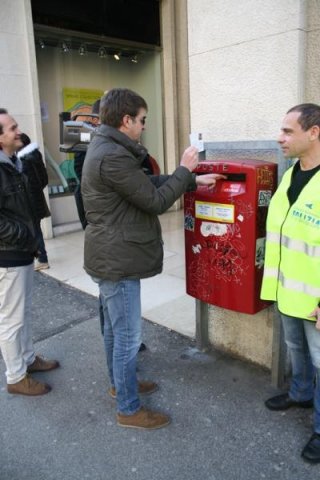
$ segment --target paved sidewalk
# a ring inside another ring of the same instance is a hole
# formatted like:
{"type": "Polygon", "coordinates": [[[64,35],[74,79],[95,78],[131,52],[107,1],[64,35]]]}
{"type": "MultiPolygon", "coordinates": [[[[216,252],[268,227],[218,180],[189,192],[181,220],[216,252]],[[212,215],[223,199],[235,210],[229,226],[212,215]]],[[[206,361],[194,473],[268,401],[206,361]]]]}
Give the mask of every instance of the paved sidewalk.
{"type": "Polygon", "coordinates": [[[95,298],[39,273],[35,275],[34,318],[34,335],[38,352],[60,360],[62,367],[55,371],[36,375],[46,380],[53,386],[53,391],[42,397],[25,397],[8,395],[5,388],[4,365],[0,359],[0,480],[123,480],[127,479],[148,480],[252,480],[265,479],[298,480],[319,478],[320,466],[307,465],[300,457],[300,452],[311,433],[311,411],[292,410],[285,413],[269,412],[263,405],[263,400],[273,393],[268,372],[215,352],[204,354],[197,351],[193,341],[163,327],[145,321],[143,339],[149,349],[139,355],[139,377],[159,381],[160,390],[144,400],[147,406],[169,413],[173,422],[166,428],[148,432],[117,427],[115,419],[115,402],[106,395],[107,386],[105,359],[99,326],[95,298]]]}

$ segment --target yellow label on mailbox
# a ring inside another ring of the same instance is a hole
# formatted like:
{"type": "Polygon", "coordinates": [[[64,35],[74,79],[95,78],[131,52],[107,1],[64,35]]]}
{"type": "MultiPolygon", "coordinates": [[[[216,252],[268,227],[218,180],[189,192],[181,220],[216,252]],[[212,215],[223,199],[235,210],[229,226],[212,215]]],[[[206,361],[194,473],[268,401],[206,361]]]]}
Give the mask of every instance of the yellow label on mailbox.
{"type": "Polygon", "coordinates": [[[209,202],[195,201],[195,217],[197,218],[228,223],[234,223],[234,205],[227,204],[213,203],[209,202]]]}

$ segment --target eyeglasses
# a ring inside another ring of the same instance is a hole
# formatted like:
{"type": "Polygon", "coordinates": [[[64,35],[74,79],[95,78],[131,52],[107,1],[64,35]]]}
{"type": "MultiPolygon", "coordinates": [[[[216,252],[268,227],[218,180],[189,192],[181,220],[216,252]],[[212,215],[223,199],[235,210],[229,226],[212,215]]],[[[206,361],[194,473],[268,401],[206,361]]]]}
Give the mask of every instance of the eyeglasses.
{"type": "MultiPolygon", "coordinates": [[[[146,117],[141,117],[143,118],[138,118],[139,122],[140,120],[141,125],[142,125],[144,126],[146,122],[146,117]]],[[[130,116],[134,122],[136,121],[136,117],[130,116]]]]}

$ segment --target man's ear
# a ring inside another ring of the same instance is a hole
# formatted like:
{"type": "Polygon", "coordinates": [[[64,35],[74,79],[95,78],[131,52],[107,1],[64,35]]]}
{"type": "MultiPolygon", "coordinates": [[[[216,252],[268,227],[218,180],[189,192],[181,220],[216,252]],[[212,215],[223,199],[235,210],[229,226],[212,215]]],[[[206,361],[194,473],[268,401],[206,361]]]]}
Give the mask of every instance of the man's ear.
{"type": "Polygon", "coordinates": [[[310,140],[313,141],[319,139],[320,135],[320,127],[317,125],[315,125],[310,128],[310,140]]]}
{"type": "Polygon", "coordinates": [[[127,133],[130,128],[130,123],[131,119],[130,115],[127,114],[123,116],[120,127],[118,128],[121,132],[126,133],[127,133]]]}

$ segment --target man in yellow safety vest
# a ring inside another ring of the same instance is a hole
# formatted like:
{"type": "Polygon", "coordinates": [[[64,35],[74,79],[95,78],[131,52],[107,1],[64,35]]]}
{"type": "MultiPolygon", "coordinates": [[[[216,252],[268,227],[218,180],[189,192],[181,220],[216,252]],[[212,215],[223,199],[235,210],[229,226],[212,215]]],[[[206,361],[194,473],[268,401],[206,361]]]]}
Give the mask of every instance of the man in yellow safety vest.
{"type": "Polygon", "coordinates": [[[285,336],[285,341],[290,355],[292,367],[292,375],[289,392],[268,399],[265,404],[268,409],[282,411],[292,407],[309,408],[314,407],[314,432],[302,452],[302,457],[309,462],[320,463],[320,285],[320,106],[313,104],[301,104],[290,109],[284,118],[278,141],[286,158],[297,158],[298,160],[285,174],[270,203],[267,221],[266,255],[261,298],[276,301],[280,312],[285,336]]]}

